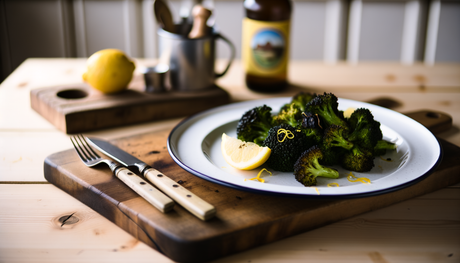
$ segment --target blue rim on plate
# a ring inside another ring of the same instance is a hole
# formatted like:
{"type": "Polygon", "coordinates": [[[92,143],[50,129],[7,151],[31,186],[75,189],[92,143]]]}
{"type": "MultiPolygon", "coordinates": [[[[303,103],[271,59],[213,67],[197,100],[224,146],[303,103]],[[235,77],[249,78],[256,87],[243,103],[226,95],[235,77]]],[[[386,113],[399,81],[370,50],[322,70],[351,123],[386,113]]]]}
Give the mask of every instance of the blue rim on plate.
{"type": "Polygon", "coordinates": [[[346,179],[350,172],[338,166],[334,166],[340,173],[340,179],[318,178],[318,185],[314,187],[306,187],[296,181],[293,174],[277,172],[263,166],[251,171],[243,171],[232,168],[225,161],[220,151],[221,134],[225,132],[229,136],[236,137],[236,125],[241,116],[247,111],[257,106],[266,105],[271,106],[275,115],[281,106],[290,101],[292,97],[282,97],[233,103],[215,108],[193,115],[182,121],[172,130],[168,137],[167,144],[168,151],[173,160],[182,168],[188,172],[205,180],[221,185],[254,193],[296,197],[321,198],[354,198],[378,195],[400,190],[421,181],[432,173],[441,162],[443,154],[441,145],[433,134],[424,126],[412,119],[404,115],[388,109],[367,103],[339,98],[339,110],[345,110],[351,108],[367,108],[371,110],[375,119],[381,123],[381,128],[385,139],[395,142],[398,146],[398,150],[387,153],[383,158],[377,157],[374,162],[375,166],[369,173],[351,173],[357,177],[365,177],[371,179],[371,184],[363,184],[359,182],[351,182],[346,179]],[[265,183],[247,180],[256,176],[263,167],[271,171],[273,175],[264,175],[265,183]],[[338,183],[340,187],[327,187],[331,183],[338,183]]]}

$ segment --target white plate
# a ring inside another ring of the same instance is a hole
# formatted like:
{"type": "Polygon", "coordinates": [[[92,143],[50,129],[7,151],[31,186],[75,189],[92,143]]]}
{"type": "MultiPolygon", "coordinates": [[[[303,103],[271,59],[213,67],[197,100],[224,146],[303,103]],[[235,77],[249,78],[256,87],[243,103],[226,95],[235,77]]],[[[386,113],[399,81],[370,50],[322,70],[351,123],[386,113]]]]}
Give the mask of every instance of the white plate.
{"type": "Polygon", "coordinates": [[[354,177],[364,177],[370,179],[371,183],[351,182],[346,178],[351,172],[334,165],[341,176],[337,179],[318,178],[318,183],[316,187],[306,187],[297,181],[292,173],[279,172],[269,169],[272,173],[271,177],[267,172],[262,172],[263,183],[253,180],[244,180],[256,177],[263,166],[251,171],[243,171],[233,168],[225,162],[220,149],[222,132],[236,138],[236,126],[238,121],[245,112],[255,107],[265,104],[271,107],[275,115],[281,106],[290,101],[292,97],[284,97],[271,99],[257,100],[231,104],[215,108],[190,117],[176,126],[169,135],[167,144],[169,153],[176,163],[187,171],[206,180],[242,190],[271,194],[317,197],[359,197],[380,194],[400,189],[417,182],[429,175],[441,161],[441,146],[433,134],[421,124],[406,116],[391,110],[370,104],[346,99],[339,99],[339,109],[358,108],[362,107],[370,109],[376,120],[380,122],[384,138],[398,144],[397,150],[380,157],[375,158],[375,166],[371,171],[364,173],[353,172],[354,177]],[[337,183],[340,187],[328,187],[329,183],[337,183]]]}

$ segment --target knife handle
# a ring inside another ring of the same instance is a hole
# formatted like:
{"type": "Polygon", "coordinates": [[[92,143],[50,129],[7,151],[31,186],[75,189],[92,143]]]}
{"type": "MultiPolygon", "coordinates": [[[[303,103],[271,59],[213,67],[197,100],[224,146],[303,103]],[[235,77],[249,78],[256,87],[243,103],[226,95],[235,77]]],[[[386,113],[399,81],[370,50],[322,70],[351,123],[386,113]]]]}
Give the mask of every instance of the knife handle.
{"type": "Polygon", "coordinates": [[[151,204],[162,212],[165,213],[171,210],[174,206],[174,201],[140,177],[123,166],[115,170],[115,175],[128,186],[151,204]]]}
{"type": "Polygon", "coordinates": [[[216,214],[216,210],[213,206],[191,192],[176,182],[159,171],[153,168],[150,168],[144,171],[144,176],[162,191],[186,209],[196,216],[202,220],[207,220],[211,218],[216,214]]]}

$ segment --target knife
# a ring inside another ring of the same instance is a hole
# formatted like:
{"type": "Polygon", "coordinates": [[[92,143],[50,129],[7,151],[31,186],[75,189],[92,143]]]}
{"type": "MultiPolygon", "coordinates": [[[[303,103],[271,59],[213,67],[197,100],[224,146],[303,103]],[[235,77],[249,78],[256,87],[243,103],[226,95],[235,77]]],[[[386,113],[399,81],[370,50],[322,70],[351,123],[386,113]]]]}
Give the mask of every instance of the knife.
{"type": "Polygon", "coordinates": [[[95,138],[88,138],[88,141],[99,150],[125,166],[136,166],[142,175],[167,195],[194,215],[202,220],[207,220],[211,218],[216,214],[216,208],[191,192],[164,174],[148,165],[142,161],[112,144],[106,141],[95,138]]]}

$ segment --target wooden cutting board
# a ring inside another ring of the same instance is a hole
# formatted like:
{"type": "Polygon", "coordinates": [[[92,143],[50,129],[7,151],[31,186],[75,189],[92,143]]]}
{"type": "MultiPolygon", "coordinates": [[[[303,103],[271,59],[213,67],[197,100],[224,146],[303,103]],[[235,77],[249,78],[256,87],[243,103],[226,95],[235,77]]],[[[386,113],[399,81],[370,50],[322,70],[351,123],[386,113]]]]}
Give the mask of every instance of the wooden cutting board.
{"type": "Polygon", "coordinates": [[[30,95],[32,108],[60,130],[66,133],[72,134],[144,122],[170,118],[188,116],[204,110],[228,103],[230,96],[226,91],[217,86],[202,91],[188,92],[175,92],[171,91],[162,93],[147,93],[142,91],[141,86],[137,81],[135,86],[120,93],[109,95],[103,94],[94,90],[84,83],[70,85],[40,88],[31,90],[30,95]]]}
{"type": "MultiPolygon", "coordinates": [[[[387,194],[363,198],[345,199],[292,198],[257,194],[226,187],[203,180],[181,169],[171,158],[166,148],[166,143],[170,130],[165,130],[112,140],[111,142],[161,171],[217,208],[216,217],[208,221],[202,221],[189,213],[177,204],[172,212],[161,213],[112,175],[107,166],[101,166],[93,169],[85,167],[73,149],[57,153],[46,158],[44,166],[45,178],[50,182],[84,203],[135,237],[173,260],[180,262],[203,262],[255,247],[377,209],[443,188],[460,182],[460,148],[443,140],[439,140],[443,150],[443,160],[432,174],[423,180],[406,188],[387,194]]],[[[440,128],[440,122],[444,123],[443,130],[451,124],[449,116],[426,111],[408,114],[425,124],[431,122],[430,127],[440,128]]]]}

